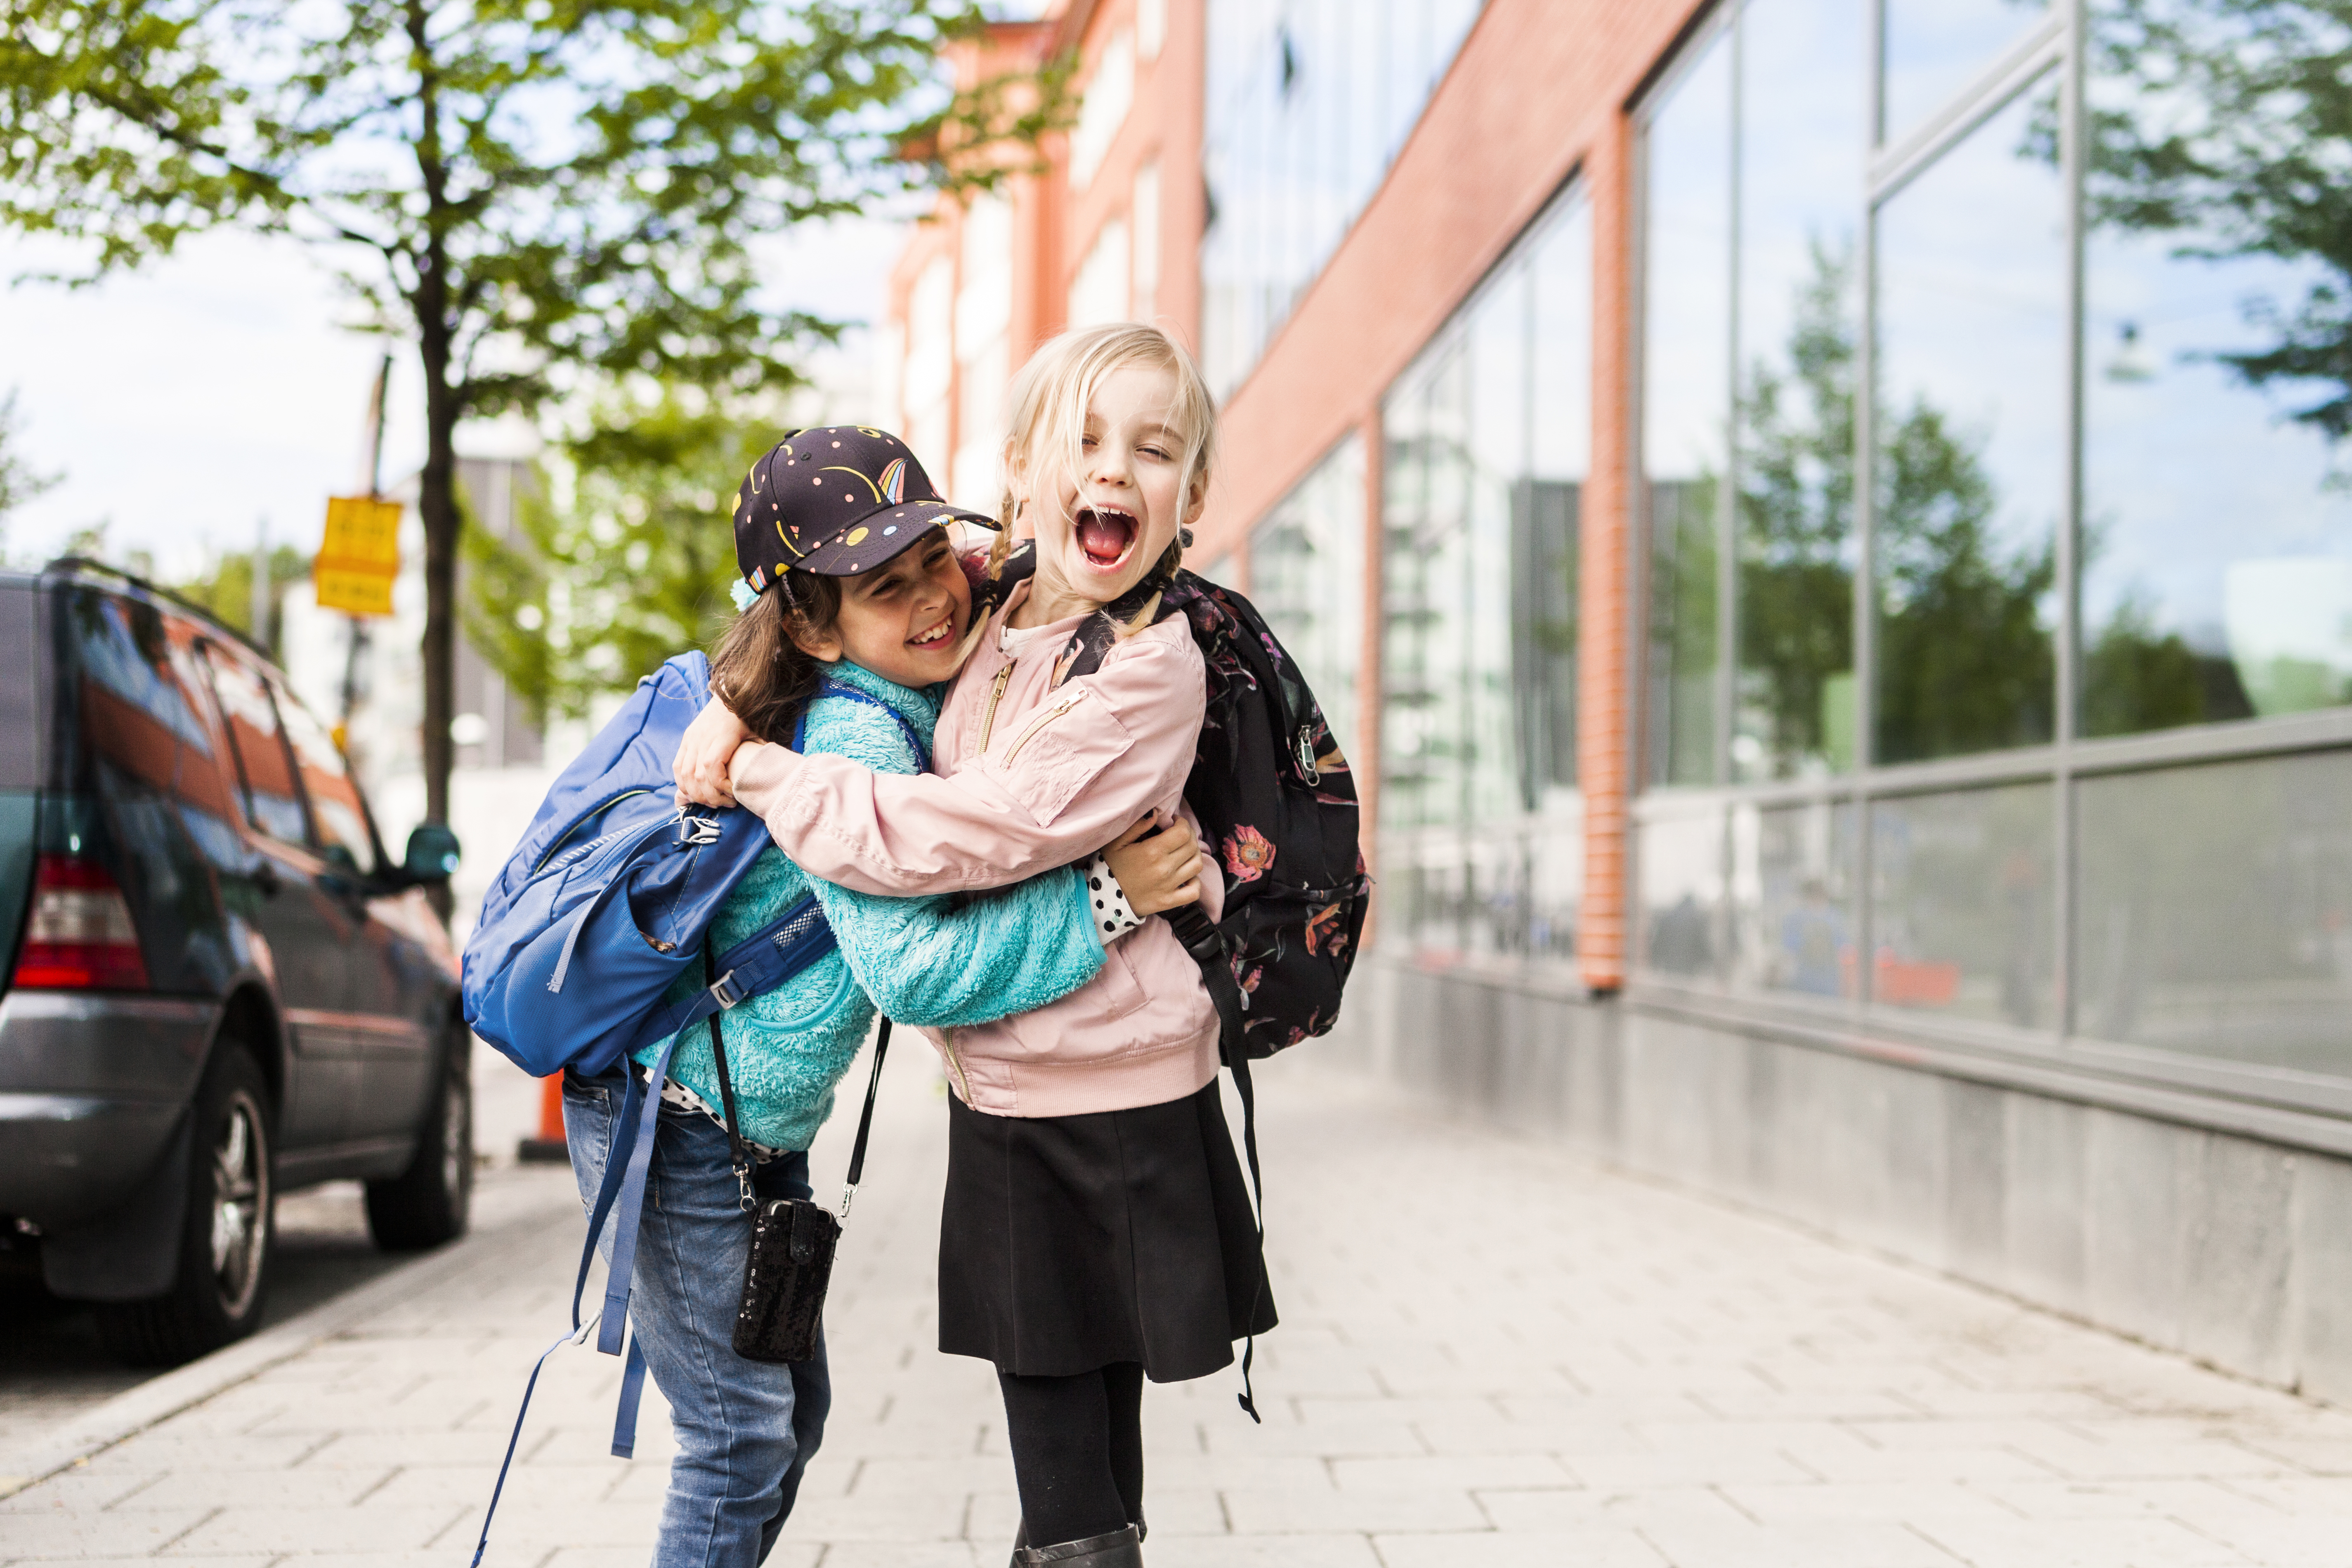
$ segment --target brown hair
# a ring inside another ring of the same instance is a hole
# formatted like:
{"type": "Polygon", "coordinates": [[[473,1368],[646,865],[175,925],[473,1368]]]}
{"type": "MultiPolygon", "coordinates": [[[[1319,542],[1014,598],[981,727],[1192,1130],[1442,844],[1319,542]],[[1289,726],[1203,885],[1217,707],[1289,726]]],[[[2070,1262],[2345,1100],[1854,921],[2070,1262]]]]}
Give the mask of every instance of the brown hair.
{"type": "Polygon", "coordinates": [[[793,642],[793,632],[817,637],[834,629],[844,599],[838,579],[794,568],[762,594],[721,635],[710,654],[711,689],[757,739],[789,745],[800,710],[817,691],[823,678],[821,663],[793,642]]]}

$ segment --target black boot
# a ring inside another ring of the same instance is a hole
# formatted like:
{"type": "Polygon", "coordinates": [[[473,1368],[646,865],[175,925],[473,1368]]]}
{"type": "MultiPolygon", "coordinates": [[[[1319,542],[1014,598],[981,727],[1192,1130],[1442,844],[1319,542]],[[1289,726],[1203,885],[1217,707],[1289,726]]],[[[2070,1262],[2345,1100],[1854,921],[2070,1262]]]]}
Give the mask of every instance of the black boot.
{"type": "Polygon", "coordinates": [[[1022,1568],[1022,1552],[1028,1543],[1025,1521],[1025,1516],[1018,1522],[1009,1568],[1022,1568]]]}
{"type": "Polygon", "coordinates": [[[1139,1528],[1131,1524],[1116,1532],[1041,1548],[1023,1546],[1016,1549],[1013,1561],[1017,1568],[1143,1568],[1139,1528]]]}

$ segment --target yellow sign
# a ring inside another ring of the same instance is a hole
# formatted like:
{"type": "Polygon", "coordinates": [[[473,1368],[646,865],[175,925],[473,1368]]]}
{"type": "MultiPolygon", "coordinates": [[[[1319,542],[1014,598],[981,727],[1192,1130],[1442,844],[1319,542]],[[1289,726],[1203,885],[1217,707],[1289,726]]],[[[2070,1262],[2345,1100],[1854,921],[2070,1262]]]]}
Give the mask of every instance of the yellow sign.
{"type": "Polygon", "coordinates": [[[314,563],[314,585],[319,606],[359,616],[388,616],[393,613],[392,588],[399,568],[398,529],[404,508],[398,502],[366,497],[338,497],[330,499],[322,547],[314,563]]]}

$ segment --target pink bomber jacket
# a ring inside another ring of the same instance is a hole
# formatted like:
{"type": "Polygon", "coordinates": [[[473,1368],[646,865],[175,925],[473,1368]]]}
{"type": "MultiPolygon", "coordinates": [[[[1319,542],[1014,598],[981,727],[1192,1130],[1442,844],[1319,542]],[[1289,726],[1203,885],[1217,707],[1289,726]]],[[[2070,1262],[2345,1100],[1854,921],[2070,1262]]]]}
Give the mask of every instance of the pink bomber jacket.
{"type": "MultiPolygon", "coordinates": [[[[936,894],[1002,885],[1090,856],[1148,811],[1178,813],[1205,709],[1205,667],[1182,616],[1171,617],[1114,646],[1095,673],[1053,687],[1053,665],[1079,623],[1076,616],[1044,629],[1012,658],[999,650],[1001,627],[1028,593],[1024,584],[993,619],[950,693],[935,731],[933,774],[879,775],[846,759],[755,745],[740,753],[732,773],[738,800],[762,816],[780,848],[812,876],[873,894],[936,894]]],[[[926,1032],[941,1054],[954,1091],[975,1110],[1016,1117],[1050,1117],[1141,1107],[1189,1096],[1213,1079],[1218,1066],[1218,1020],[1195,965],[1162,920],[1154,919],[1110,948],[1096,978],[1054,1004],[989,1025],[926,1032]]],[[[1222,912],[1223,885],[1213,870],[1203,877],[1203,903],[1213,919],[1222,912]]]]}

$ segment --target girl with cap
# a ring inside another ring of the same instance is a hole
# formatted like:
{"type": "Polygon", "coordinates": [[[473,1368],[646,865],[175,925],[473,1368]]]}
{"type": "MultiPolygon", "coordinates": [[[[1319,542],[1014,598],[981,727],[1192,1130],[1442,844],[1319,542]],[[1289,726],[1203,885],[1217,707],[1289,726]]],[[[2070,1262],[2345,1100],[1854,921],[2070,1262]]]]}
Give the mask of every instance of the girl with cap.
{"type": "MultiPolygon", "coordinates": [[[[940,1349],[995,1363],[1024,1520],[1013,1563],[1139,1568],[1143,1536],[1141,1384],[1200,1377],[1232,1363],[1234,1340],[1274,1326],[1250,1204],[1217,1097],[1219,1020],[1193,962],[1163,921],[1147,921],[1083,986],[999,1022],[929,1028],[953,1091],[939,1275],[940,1349]]],[[[1002,566],[1016,519],[1034,529],[1034,570],[985,621],[940,715],[932,775],[888,776],[845,760],[751,742],[716,702],[697,721],[677,757],[681,789],[697,799],[733,798],[762,814],[777,844],[814,875],[874,892],[928,894],[985,888],[1087,858],[1144,812],[1176,821],[1205,709],[1205,666],[1182,616],[1153,624],[1159,589],[1181,563],[1184,530],[1202,510],[1213,452],[1213,402],[1191,358],[1156,329],[1123,324],[1068,333],[1044,346],[1013,382],[1001,533],[990,565],[1002,566]],[[1095,672],[1057,683],[1061,652],[1079,633],[1117,635],[1095,672]]],[[[1222,884],[1203,875],[1199,895],[1213,920],[1222,905],[1222,884]]]]}
{"type": "MultiPolygon", "coordinates": [[[[971,592],[941,526],[950,515],[900,442],[880,431],[797,431],[755,466],[737,500],[740,614],[711,655],[712,684],[759,732],[883,774],[919,772],[933,739],[941,682],[953,673],[971,613],[971,592]]],[[[1056,868],[975,900],[877,897],[814,879],[771,847],[720,906],[709,941],[717,952],[746,938],[812,890],[838,939],[838,950],[787,984],[719,1015],[740,1130],[758,1162],[753,1187],[761,1197],[809,1197],[806,1152],[877,1011],[911,1024],[968,1027],[1056,1000],[1097,975],[1121,929],[1102,906],[1120,876],[1141,909],[1170,907],[1196,868],[1130,834],[1087,870],[1056,868]]],[[[822,1432],[831,1395],[825,1358],[783,1366],[738,1358],[730,1342],[750,1237],[719,1111],[722,1091],[706,1025],[679,1041],[662,1095],[635,1279],[634,1315],[653,1377],[671,1405],[677,1443],[655,1560],[659,1568],[702,1564],[751,1568],[772,1550],[822,1432]]],[[[567,1137],[584,1201],[598,1190],[625,1084],[615,1072],[564,1083],[567,1137]]],[[[641,1076],[659,1052],[639,1053],[641,1076]]]]}

